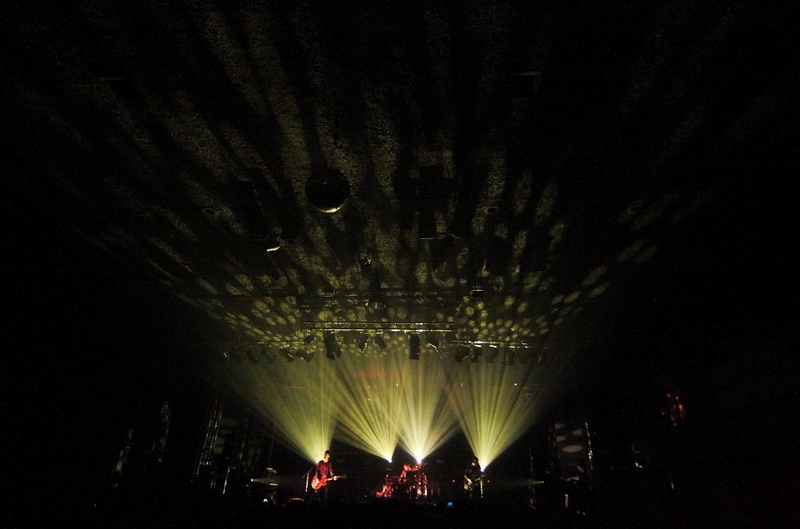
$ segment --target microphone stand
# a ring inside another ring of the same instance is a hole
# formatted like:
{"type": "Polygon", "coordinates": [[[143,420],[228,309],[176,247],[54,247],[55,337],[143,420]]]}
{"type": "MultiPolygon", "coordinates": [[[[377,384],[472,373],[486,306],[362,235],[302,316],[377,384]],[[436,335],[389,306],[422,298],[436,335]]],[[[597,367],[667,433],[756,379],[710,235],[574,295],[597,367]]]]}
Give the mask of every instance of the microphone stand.
{"type": "Polygon", "coordinates": [[[306,497],[307,499],[309,486],[310,474],[316,469],[316,465],[304,474],[305,478],[305,484],[304,497],[306,497]]]}

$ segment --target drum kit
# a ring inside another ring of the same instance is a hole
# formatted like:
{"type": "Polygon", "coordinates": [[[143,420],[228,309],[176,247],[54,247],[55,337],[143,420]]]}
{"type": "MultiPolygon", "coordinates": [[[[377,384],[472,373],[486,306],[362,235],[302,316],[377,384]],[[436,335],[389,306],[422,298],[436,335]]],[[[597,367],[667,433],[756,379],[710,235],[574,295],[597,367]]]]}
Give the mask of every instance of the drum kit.
{"type": "Polygon", "coordinates": [[[428,484],[428,479],[423,469],[424,465],[416,464],[414,465],[404,464],[401,472],[397,475],[392,475],[393,469],[391,468],[387,469],[384,483],[381,491],[376,493],[376,496],[380,498],[408,498],[414,500],[422,500],[427,499],[429,495],[428,484]]]}

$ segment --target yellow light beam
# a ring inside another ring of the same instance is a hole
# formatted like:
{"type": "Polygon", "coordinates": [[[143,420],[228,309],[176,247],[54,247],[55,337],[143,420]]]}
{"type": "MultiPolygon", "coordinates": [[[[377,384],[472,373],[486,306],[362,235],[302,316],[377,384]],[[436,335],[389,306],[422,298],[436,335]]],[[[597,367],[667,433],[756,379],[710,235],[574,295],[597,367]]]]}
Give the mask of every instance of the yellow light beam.
{"type": "Polygon", "coordinates": [[[527,381],[527,369],[523,366],[510,366],[502,364],[489,364],[461,365],[451,371],[449,402],[474,453],[480,460],[482,468],[485,468],[510,446],[533,424],[539,408],[536,401],[528,399],[528,393],[523,391],[527,381]]]}
{"type": "Polygon", "coordinates": [[[403,392],[404,404],[401,408],[400,421],[400,446],[419,462],[458,432],[456,419],[448,408],[444,392],[447,378],[441,360],[436,353],[429,348],[421,349],[419,360],[409,360],[406,354],[395,355],[393,359],[398,382],[403,392]]]}
{"type": "Polygon", "coordinates": [[[378,456],[390,463],[398,441],[398,423],[401,407],[403,403],[402,394],[390,371],[391,363],[386,355],[378,353],[352,353],[335,361],[342,391],[337,395],[339,414],[337,435],[346,443],[378,456]]]}

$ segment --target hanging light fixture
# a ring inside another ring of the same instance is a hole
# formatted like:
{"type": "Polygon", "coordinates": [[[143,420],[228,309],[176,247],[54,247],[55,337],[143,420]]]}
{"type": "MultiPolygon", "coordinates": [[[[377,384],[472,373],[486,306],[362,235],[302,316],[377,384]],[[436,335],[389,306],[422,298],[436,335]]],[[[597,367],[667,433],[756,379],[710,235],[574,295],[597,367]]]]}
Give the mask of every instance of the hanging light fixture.
{"type": "Polygon", "coordinates": [[[341,347],[337,340],[334,332],[330,331],[324,331],[323,341],[326,349],[326,357],[331,360],[334,360],[338,358],[342,355],[341,347]]]}
{"type": "Polygon", "coordinates": [[[463,359],[470,355],[470,348],[466,345],[460,344],[456,346],[454,350],[453,349],[453,354],[456,362],[462,363],[463,359]]]}
{"type": "Polygon", "coordinates": [[[474,363],[477,363],[482,355],[484,346],[477,343],[473,345],[472,352],[470,356],[470,360],[474,363]]]}
{"type": "Polygon", "coordinates": [[[514,365],[514,359],[515,353],[513,348],[506,348],[506,349],[504,357],[504,364],[510,366],[514,365]]]}
{"type": "Polygon", "coordinates": [[[493,345],[484,346],[486,353],[484,359],[486,363],[493,363],[499,354],[499,349],[498,345],[491,344],[493,345]]]}
{"type": "Polygon", "coordinates": [[[288,363],[294,362],[295,356],[292,350],[288,347],[285,347],[280,350],[281,357],[282,356],[287,360],[287,364],[288,363]]]}
{"type": "Polygon", "coordinates": [[[425,335],[427,344],[434,348],[438,353],[441,341],[435,331],[426,331],[425,335]]]}
{"type": "Polygon", "coordinates": [[[419,360],[420,356],[420,335],[417,333],[410,333],[409,336],[409,360],[419,360]]]}

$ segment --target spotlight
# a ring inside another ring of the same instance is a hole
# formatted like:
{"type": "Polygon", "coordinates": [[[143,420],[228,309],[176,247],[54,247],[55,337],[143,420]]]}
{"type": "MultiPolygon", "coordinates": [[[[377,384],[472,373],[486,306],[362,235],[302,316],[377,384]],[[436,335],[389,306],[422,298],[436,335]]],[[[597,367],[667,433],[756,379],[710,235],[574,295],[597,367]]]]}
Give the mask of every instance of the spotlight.
{"type": "Polygon", "coordinates": [[[357,346],[359,350],[363,352],[366,348],[368,343],[369,337],[367,334],[359,334],[356,339],[357,346]]]}
{"type": "Polygon", "coordinates": [[[419,360],[420,350],[420,335],[417,333],[413,333],[409,335],[409,360],[419,360]]]}
{"type": "Polygon", "coordinates": [[[499,347],[496,345],[488,345],[488,351],[486,351],[485,360],[486,363],[493,363],[499,354],[499,347]]]}
{"type": "Polygon", "coordinates": [[[306,345],[310,345],[315,339],[314,335],[312,334],[309,334],[304,337],[304,342],[306,345]]]}
{"type": "Polygon", "coordinates": [[[426,334],[426,340],[427,344],[433,347],[438,352],[440,345],[440,340],[437,336],[435,332],[427,331],[426,334]]]}
{"type": "Polygon", "coordinates": [[[326,357],[331,360],[335,360],[335,359],[340,357],[342,353],[340,345],[337,341],[335,333],[329,331],[325,331],[323,339],[326,350],[326,357]]]}
{"type": "Polygon", "coordinates": [[[441,341],[439,337],[436,332],[430,331],[426,331],[426,340],[427,344],[433,348],[437,354],[441,360],[443,356],[441,349],[440,350],[441,345],[441,341]]]}
{"type": "Polygon", "coordinates": [[[457,345],[453,353],[456,361],[460,363],[465,357],[469,356],[470,352],[469,346],[464,345],[457,345]]]}
{"type": "Polygon", "coordinates": [[[473,363],[477,363],[479,360],[482,354],[482,347],[484,347],[480,344],[474,344],[473,346],[472,353],[470,356],[470,358],[473,363]]]}
{"type": "Polygon", "coordinates": [[[515,354],[513,349],[506,349],[504,357],[504,364],[510,366],[514,365],[514,356],[515,354]]]}
{"type": "Polygon", "coordinates": [[[374,338],[374,341],[381,350],[386,350],[387,346],[387,343],[383,335],[384,334],[376,334],[374,338]]]}
{"type": "Polygon", "coordinates": [[[282,355],[287,361],[289,363],[293,362],[295,358],[294,354],[289,347],[285,347],[280,350],[281,357],[282,355]]]}
{"type": "Polygon", "coordinates": [[[315,353],[313,352],[308,352],[307,350],[303,349],[304,350],[300,350],[296,351],[296,355],[304,360],[308,363],[310,363],[311,362],[313,358],[315,353]]]}

